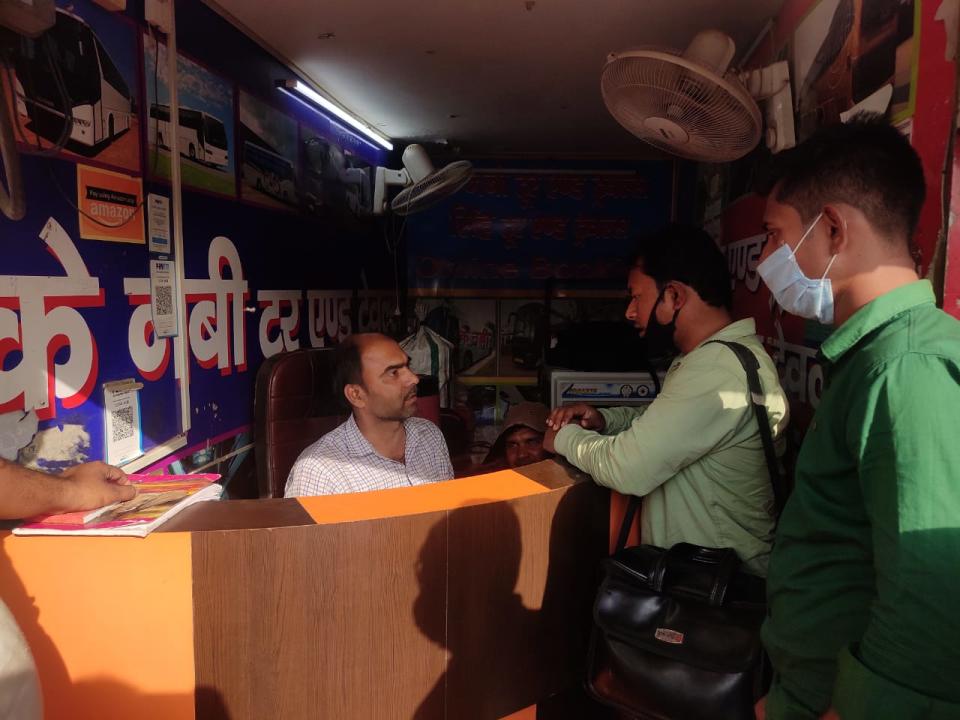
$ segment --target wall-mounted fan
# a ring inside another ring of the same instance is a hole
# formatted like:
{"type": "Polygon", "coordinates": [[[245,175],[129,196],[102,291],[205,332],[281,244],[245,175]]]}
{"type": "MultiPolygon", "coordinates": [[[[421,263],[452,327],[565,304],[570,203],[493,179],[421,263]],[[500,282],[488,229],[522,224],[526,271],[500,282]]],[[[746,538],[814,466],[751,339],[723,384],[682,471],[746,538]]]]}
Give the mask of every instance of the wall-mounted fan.
{"type": "Polygon", "coordinates": [[[619,123],[638,138],[675,155],[706,162],[732,161],[745,155],[757,145],[763,131],[763,120],[755,99],[769,99],[766,109],[767,130],[765,143],[774,153],[795,145],[789,70],[786,62],[779,62],[763,69],[738,75],[727,71],[735,53],[734,40],[720,31],[708,30],[697,34],[684,52],[658,49],[639,49],[610,54],[602,72],[601,91],[607,108],[619,123]]]}
{"type": "Polygon", "coordinates": [[[376,168],[373,208],[374,214],[381,214],[386,211],[388,203],[387,190],[388,186],[403,186],[402,190],[389,201],[389,206],[392,211],[400,215],[412,214],[426,209],[448,197],[462,188],[469,180],[473,171],[472,165],[466,161],[455,161],[437,171],[423,147],[417,144],[411,144],[405,148],[402,157],[403,169],[396,170],[380,167],[376,168]]]}

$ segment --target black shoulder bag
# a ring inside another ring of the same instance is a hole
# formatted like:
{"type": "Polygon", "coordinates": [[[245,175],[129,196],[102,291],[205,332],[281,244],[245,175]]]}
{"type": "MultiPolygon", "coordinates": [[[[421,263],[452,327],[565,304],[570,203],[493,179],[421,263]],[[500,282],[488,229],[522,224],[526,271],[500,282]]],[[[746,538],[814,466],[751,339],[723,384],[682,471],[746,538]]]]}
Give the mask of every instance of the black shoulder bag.
{"type": "MultiPolygon", "coordinates": [[[[668,549],[647,545],[624,548],[640,500],[634,497],[630,500],[620,531],[614,554],[603,562],[603,579],[595,602],[587,671],[587,688],[596,699],[635,717],[656,720],[754,720],[753,703],[765,692],[768,681],[759,630],[765,615],[765,580],[740,570],[740,559],[732,548],[709,548],[681,542],[668,549]]],[[[750,397],[759,427],[771,480],[777,518],[784,500],[777,461],[755,355],[741,344],[716,340],[736,353],[747,374],[750,397]]]]}

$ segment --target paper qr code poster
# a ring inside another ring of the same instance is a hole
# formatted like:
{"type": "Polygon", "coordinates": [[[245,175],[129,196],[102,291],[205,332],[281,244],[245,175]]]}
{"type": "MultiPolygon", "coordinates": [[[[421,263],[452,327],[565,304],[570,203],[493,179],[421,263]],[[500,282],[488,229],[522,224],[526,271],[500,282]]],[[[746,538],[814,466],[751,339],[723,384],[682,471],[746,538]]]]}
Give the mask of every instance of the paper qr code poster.
{"type": "Polygon", "coordinates": [[[142,386],[132,380],[127,380],[104,384],[105,448],[106,463],[120,465],[140,456],[142,452],[142,441],[138,390],[142,386]]]}
{"type": "Polygon", "coordinates": [[[151,301],[154,330],[157,337],[169,337],[177,334],[177,319],[174,295],[176,284],[174,272],[174,265],[173,261],[150,259],[151,301]]]}

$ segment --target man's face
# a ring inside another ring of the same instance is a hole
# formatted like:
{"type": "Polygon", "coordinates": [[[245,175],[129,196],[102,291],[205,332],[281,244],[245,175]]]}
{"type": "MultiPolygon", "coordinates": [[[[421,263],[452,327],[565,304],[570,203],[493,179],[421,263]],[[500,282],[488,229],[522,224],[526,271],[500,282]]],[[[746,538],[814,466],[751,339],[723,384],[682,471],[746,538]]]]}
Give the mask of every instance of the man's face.
{"type": "Polygon", "coordinates": [[[509,467],[514,468],[530,464],[547,458],[547,454],[542,445],[543,435],[528,427],[522,426],[512,430],[505,438],[505,449],[506,459],[509,467]]]}
{"type": "Polygon", "coordinates": [[[364,344],[361,353],[363,384],[362,391],[365,402],[364,408],[369,413],[380,420],[404,420],[412,416],[417,410],[416,387],[420,379],[409,369],[409,358],[396,342],[387,338],[375,338],[364,344]]]}
{"type": "Polygon", "coordinates": [[[804,274],[809,278],[821,278],[830,261],[829,242],[824,242],[825,224],[823,218],[815,224],[798,251],[796,247],[814,219],[805,224],[796,208],[788,204],[777,202],[775,189],[767,198],[763,224],[767,238],[760,258],[761,262],[785,244],[795,251],[796,260],[804,274]]]}
{"type": "Polygon", "coordinates": [[[628,277],[628,286],[629,302],[624,315],[640,332],[641,336],[645,334],[647,321],[659,295],[659,291],[653,278],[645,274],[641,268],[635,266],[631,270],[628,277]]]}

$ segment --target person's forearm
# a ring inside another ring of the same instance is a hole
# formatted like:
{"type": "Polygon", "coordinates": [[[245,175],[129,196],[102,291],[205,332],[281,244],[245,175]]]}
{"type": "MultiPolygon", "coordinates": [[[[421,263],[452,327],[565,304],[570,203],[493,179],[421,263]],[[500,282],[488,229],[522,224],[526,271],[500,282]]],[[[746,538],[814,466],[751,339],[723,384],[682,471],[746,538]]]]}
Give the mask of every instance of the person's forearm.
{"type": "Polygon", "coordinates": [[[605,435],[615,435],[629,428],[633,421],[644,413],[649,406],[645,405],[639,406],[626,406],[600,409],[600,413],[604,417],[605,423],[604,429],[600,432],[605,435]]]}
{"type": "Polygon", "coordinates": [[[71,483],[58,476],[32,470],[8,461],[0,460],[0,519],[19,519],[32,517],[37,515],[63,512],[72,507],[70,497],[72,490],[71,483]]]}

